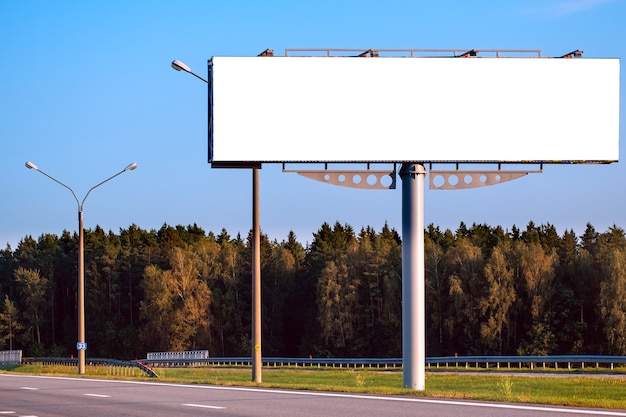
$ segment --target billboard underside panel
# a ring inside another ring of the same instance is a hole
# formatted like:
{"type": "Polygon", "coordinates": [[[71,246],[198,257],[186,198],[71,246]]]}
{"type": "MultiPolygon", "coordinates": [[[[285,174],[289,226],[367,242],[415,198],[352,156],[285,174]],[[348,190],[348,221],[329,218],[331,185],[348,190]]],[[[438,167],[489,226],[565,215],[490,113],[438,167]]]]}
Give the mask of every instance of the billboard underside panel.
{"type": "Polygon", "coordinates": [[[274,57],[214,57],[210,63],[210,117],[209,162],[611,162],[619,159],[619,59],[491,58],[418,58],[274,57]]]}

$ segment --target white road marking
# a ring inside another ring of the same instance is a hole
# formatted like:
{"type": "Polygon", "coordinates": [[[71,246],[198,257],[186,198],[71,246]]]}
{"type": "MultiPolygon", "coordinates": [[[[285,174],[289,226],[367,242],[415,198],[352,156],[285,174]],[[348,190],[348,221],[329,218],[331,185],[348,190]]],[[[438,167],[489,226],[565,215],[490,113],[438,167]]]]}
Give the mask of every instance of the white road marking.
{"type": "Polygon", "coordinates": [[[15,414],[15,411],[0,411],[0,414],[15,414]]]}
{"type": "Polygon", "coordinates": [[[196,404],[182,404],[183,406],[196,407],[200,408],[219,409],[224,409],[227,407],[215,406],[206,405],[196,404]]]}
{"type": "Polygon", "coordinates": [[[107,398],[111,397],[110,395],[94,394],[87,393],[82,395],[94,397],[107,398]]]}
{"type": "Polygon", "coordinates": [[[38,388],[30,387],[21,387],[21,389],[26,390],[38,390],[38,388]]]}

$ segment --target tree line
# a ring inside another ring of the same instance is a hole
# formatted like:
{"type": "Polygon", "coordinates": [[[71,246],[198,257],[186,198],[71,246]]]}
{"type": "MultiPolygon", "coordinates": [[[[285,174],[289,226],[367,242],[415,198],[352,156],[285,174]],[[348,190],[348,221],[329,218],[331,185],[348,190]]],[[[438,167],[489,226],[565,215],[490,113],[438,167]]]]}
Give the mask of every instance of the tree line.
{"type": "MultiPolygon", "coordinates": [[[[623,229],[615,226],[600,234],[590,223],[580,238],[571,230],[559,235],[554,226],[529,223],[523,231],[514,226],[509,230],[480,223],[444,231],[432,224],[425,229],[426,335],[427,355],[516,355],[589,354],[626,355],[626,237],[623,229]]],[[[193,225],[175,227],[165,224],[158,230],[145,230],[133,225],[116,233],[99,228],[85,230],[85,303],[87,356],[125,359],[146,357],[146,352],[209,349],[211,356],[246,356],[250,355],[252,267],[251,235],[231,237],[224,228],[218,235],[193,225]]],[[[305,248],[292,231],[282,242],[261,235],[262,335],[264,356],[402,357],[401,236],[386,224],[379,232],[368,226],[357,232],[349,225],[337,223],[322,225],[305,248]]],[[[15,248],[0,250],[0,349],[23,349],[25,356],[68,356],[76,353],[77,321],[77,271],[78,235],[65,231],[60,236],[45,233],[37,239],[26,235],[15,248]]]]}

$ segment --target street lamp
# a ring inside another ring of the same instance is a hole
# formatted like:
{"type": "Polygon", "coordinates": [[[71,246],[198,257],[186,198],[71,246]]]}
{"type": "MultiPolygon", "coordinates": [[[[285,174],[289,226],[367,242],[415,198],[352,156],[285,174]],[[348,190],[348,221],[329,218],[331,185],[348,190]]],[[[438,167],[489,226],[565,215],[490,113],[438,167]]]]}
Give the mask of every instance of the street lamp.
{"type": "Polygon", "coordinates": [[[133,170],[138,166],[135,162],[127,166],[121,171],[90,188],[81,202],[80,202],[72,188],[39,169],[36,165],[31,162],[26,162],[25,166],[30,169],[34,169],[54,181],[66,188],[71,192],[78,205],[79,235],[78,273],[78,340],[77,344],[78,356],[78,374],[85,374],[85,353],[87,346],[85,339],[85,317],[84,284],[84,239],[83,216],[83,209],[85,201],[92,190],[125,172],[133,170]]]}
{"type": "Polygon", "coordinates": [[[208,81],[204,78],[197,74],[192,71],[191,70],[189,66],[178,60],[174,60],[171,65],[174,70],[179,71],[184,71],[194,76],[208,84],[208,81]]]}
{"type": "MultiPolygon", "coordinates": [[[[260,258],[260,203],[259,176],[260,164],[252,166],[252,255],[252,345],[251,349],[252,365],[252,382],[262,383],[262,362],[261,339],[261,281],[260,258]]],[[[207,80],[196,74],[185,64],[178,60],[174,60],[171,65],[173,69],[186,72],[209,84],[207,80]]]]}

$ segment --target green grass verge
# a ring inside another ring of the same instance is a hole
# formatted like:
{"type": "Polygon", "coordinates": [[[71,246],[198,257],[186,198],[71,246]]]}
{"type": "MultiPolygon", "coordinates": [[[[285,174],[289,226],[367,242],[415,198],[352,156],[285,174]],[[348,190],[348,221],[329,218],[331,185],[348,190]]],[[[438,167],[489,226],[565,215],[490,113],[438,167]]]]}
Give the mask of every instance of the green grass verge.
{"type": "MultiPolygon", "coordinates": [[[[150,380],[156,382],[172,382],[190,384],[205,384],[327,391],[393,395],[471,400],[512,402],[597,408],[626,409],[626,375],[601,376],[566,374],[562,376],[543,376],[539,373],[518,376],[489,373],[426,373],[426,391],[418,392],[402,388],[402,373],[398,371],[340,370],[264,369],[262,376],[263,382],[259,384],[251,381],[251,369],[199,368],[156,368],[159,379],[149,379],[143,371],[99,366],[87,366],[85,377],[150,380]]],[[[8,369],[1,372],[77,376],[75,367],[22,365],[8,369]]]]}

